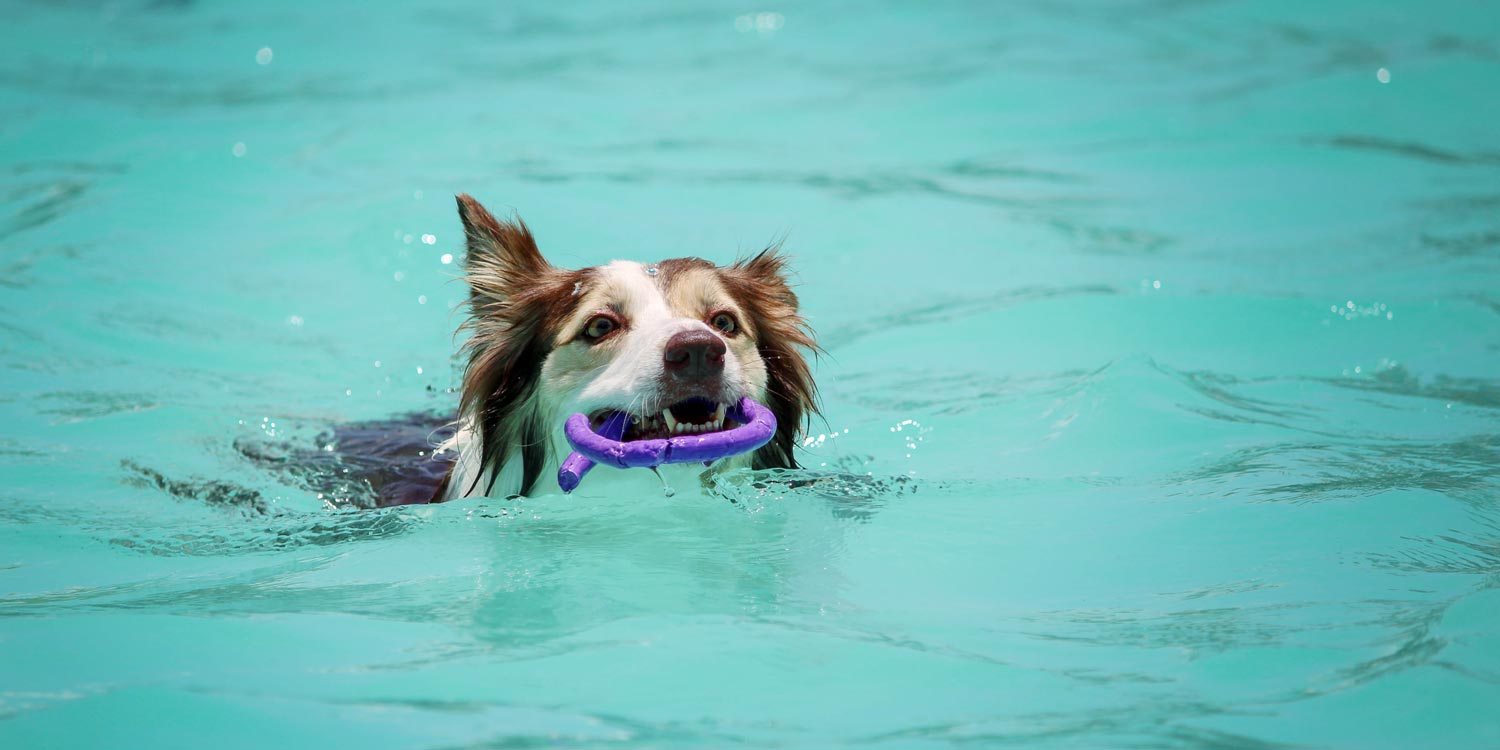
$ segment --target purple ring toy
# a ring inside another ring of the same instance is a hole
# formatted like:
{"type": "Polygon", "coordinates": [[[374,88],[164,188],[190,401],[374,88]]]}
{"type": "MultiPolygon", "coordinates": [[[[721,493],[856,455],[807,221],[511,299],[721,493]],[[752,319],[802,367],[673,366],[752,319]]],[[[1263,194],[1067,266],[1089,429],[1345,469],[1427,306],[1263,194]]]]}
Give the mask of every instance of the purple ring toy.
{"type": "Polygon", "coordinates": [[[760,448],[770,441],[777,429],[777,418],[767,407],[749,398],[744,398],[727,412],[726,416],[742,425],[733,429],[703,434],[685,434],[667,438],[626,442],[621,440],[629,418],[624,412],[613,412],[596,432],[591,428],[589,418],[583,413],[573,414],[565,423],[565,435],[575,450],[563,461],[558,474],[558,483],[565,493],[573,491],[596,462],[620,468],[654,467],[670,463],[706,462],[741,454],[760,448]]]}

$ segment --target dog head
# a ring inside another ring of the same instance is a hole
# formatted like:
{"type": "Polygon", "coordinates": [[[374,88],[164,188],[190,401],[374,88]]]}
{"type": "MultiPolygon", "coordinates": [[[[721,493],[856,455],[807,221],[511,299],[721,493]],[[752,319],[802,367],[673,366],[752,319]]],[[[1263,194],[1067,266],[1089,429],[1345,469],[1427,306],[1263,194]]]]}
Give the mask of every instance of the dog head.
{"type": "Polygon", "coordinates": [[[796,467],[791,451],[805,419],[816,410],[816,392],[803,351],[817,348],[785,277],[786,261],[774,246],[749,259],[721,267],[699,258],[680,258],[649,264],[620,261],[581,270],[558,269],[543,258],[523,221],[501,222],[466,194],[457,200],[467,239],[466,275],[471,289],[467,364],[461,402],[461,421],[478,436],[481,472],[490,482],[519,463],[520,493],[529,493],[544,470],[557,459],[553,445],[566,415],[582,411],[598,423],[615,411],[631,414],[626,441],[732,428],[724,408],[747,396],[768,405],[779,421],[773,440],[750,456],[753,468],[796,467]]]}

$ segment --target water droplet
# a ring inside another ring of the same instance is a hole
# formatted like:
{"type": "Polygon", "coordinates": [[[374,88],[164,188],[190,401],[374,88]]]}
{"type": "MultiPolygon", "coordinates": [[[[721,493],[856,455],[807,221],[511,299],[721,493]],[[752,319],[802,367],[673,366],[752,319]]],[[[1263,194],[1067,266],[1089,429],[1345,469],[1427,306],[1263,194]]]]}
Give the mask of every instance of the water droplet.
{"type": "Polygon", "coordinates": [[[258,64],[263,66],[271,63],[273,58],[273,52],[271,48],[267,47],[262,47],[256,54],[255,59],[258,64]]]}
{"type": "Polygon", "coordinates": [[[668,484],[666,480],[659,471],[657,467],[650,467],[652,471],[662,483],[664,497],[672,498],[675,494],[675,490],[668,484]]]}
{"type": "Polygon", "coordinates": [[[1383,67],[1377,70],[1376,75],[1377,81],[1382,84],[1390,83],[1391,77],[1389,70],[1383,67]]]}
{"type": "Polygon", "coordinates": [[[236,142],[232,148],[232,154],[237,158],[246,156],[247,151],[246,143],[241,142],[236,142]]]}
{"type": "Polygon", "coordinates": [[[451,264],[453,261],[453,255],[450,253],[444,253],[440,258],[440,262],[445,265],[451,264]]]}

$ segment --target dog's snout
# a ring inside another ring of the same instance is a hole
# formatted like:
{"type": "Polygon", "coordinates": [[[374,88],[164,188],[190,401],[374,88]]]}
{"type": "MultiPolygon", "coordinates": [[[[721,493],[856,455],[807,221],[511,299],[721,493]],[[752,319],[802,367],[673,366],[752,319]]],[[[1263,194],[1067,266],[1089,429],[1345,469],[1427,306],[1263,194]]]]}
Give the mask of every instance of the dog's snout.
{"type": "Polygon", "coordinates": [[[677,377],[685,379],[704,379],[721,374],[724,369],[726,345],[719,336],[707,330],[697,329],[677,333],[667,341],[663,354],[664,367],[666,371],[677,377]]]}

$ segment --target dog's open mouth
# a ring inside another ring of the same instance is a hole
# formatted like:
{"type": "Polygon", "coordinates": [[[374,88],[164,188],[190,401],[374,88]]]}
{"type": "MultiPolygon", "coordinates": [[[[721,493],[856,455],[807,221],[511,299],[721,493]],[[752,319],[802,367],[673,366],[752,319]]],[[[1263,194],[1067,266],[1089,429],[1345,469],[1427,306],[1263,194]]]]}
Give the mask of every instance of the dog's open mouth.
{"type": "MultiPolygon", "coordinates": [[[[732,429],[740,425],[726,415],[729,405],[703,398],[691,398],[672,405],[656,413],[640,415],[632,413],[623,437],[624,442],[667,438],[678,435],[711,433],[732,429]]],[[[590,415],[590,423],[596,431],[615,410],[604,409],[590,415]]]]}

